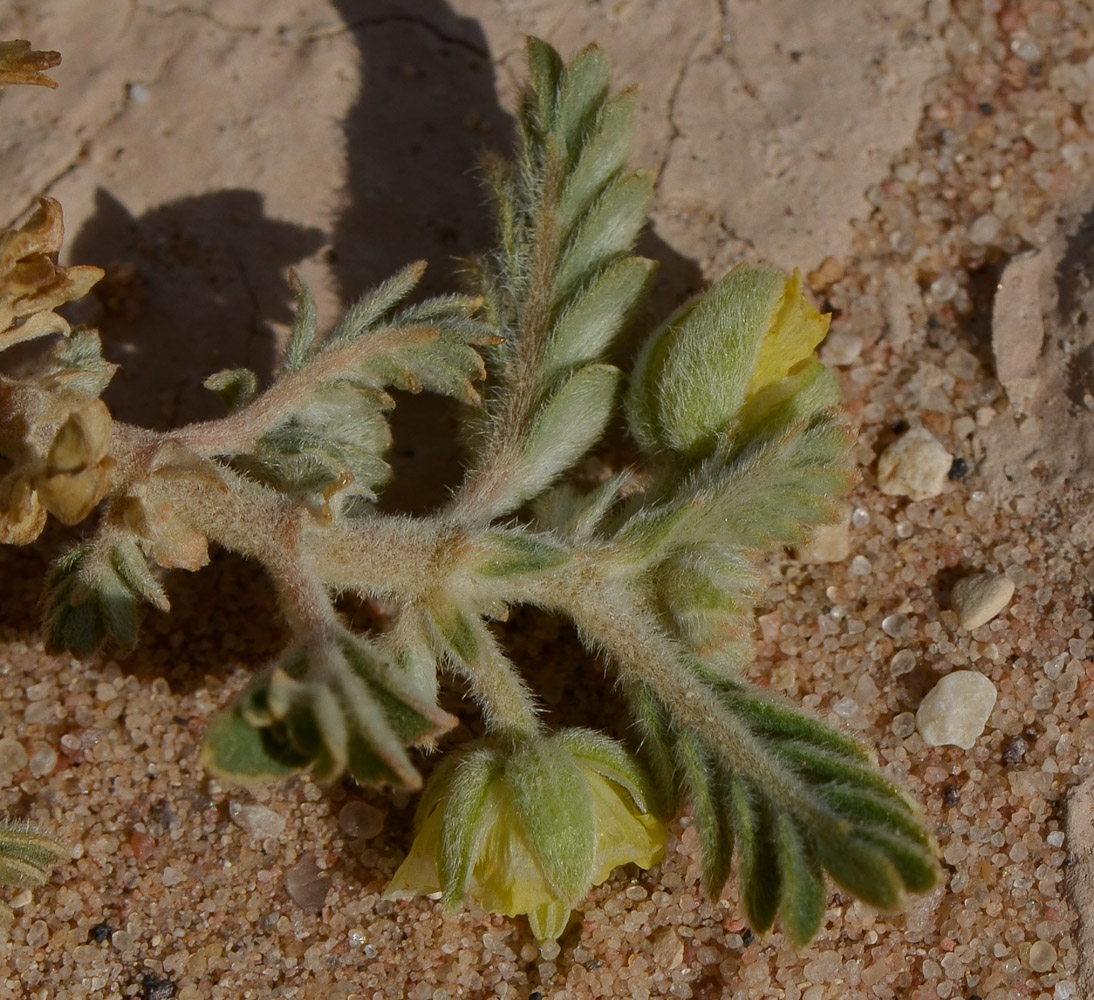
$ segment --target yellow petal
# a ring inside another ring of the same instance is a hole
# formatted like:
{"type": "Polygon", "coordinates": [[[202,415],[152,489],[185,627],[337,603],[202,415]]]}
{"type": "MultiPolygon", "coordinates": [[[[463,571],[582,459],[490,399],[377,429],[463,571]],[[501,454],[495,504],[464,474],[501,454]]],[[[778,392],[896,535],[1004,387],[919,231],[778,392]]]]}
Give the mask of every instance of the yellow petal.
{"type": "Polygon", "coordinates": [[[558,901],[530,847],[525,833],[500,782],[490,785],[482,818],[489,826],[473,870],[470,893],[487,911],[512,916],[531,912],[539,907],[558,901]]]}
{"type": "Polygon", "coordinates": [[[796,269],[787,284],[772,324],[762,342],[747,395],[752,396],[785,377],[802,362],[810,358],[827,333],[830,322],[830,314],[822,314],[802,295],[800,271],[796,269]]]}
{"type": "Polygon", "coordinates": [[[615,867],[633,862],[645,870],[663,860],[667,841],[667,827],[656,816],[639,810],[629,792],[617,784],[592,771],[585,772],[593,799],[597,830],[597,852],[594,867],[593,885],[606,880],[615,867]]]}
{"type": "Polygon", "coordinates": [[[420,895],[439,897],[441,890],[437,859],[440,846],[443,815],[443,804],[438,804],[423,823],[413,842],[410,852],[393,877],[385,892],[385,897],[396,899],[409,898],[420,895]]]}

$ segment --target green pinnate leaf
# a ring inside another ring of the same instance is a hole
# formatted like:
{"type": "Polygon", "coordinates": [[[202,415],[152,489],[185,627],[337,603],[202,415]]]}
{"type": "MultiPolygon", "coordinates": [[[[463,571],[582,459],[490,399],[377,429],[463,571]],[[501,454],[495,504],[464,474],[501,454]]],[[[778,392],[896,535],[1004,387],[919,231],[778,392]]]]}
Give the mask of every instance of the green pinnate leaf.
{"type": "Polygon", "coordinates": [[[415,824],[420,827],[434,807],[443,809],[443,824],[437,862],[445,907],[451,909],[458,905],[465,897],[489,824],[483,821],[488,798],[489,785],[501,772],[503,765],[496,754],[482,747],[455,759],[452,768],[437,776],[430,782],[436,799],[448,795],[443,804],[435,803],[426,811],[428,801],[424,799],[415,824]]]}
{"type": "Polygon", "coordinates": [[[620,178],[610,184],[588,210],[563,252],[555,276],[553,301],[556,308],[569,302],[592,276],[621,258],[632,248],[646,220],[653,184],[653,173],[640,171],[620,178]]]}
{"type": "Polygon", "coordinates": [[[298,370],[306,364],[317,335],[318,312],[314,296],[306,282],[294,271],[290,270],[289,279],[291,288],[296,301],[296,310],[293,327],[282,360],[282,372],[290,372],[298,370]]]}
{"type": "Polygon", "coordinates": [[[597,45],[589,45],[576,54],[566,67],[562,75],[557,106],[557,115],[553,127],[559,137],[562,148],[572,157],[579,152],[608,93],[610,70],[602,50],[597,45]]]}
{"type": "Polygon", "coordinates": [[[568,174],[562,188],[557,211],[557,223],[562,232],[568,234],[604,189],[626,166],[634,134],[637,95],[631,90],[620,95],[605,104],[597,117],[587,129],[588,137],[582,145],[576,162],[568,174]]]}
{"type": "Polygon", "coordinates": [[[604,270],[572,300],[554,325],[546,361],[548,372],[552,375],[599,359],[626,325],[641,303],[656,268],[655,263],[644,258],[626,257],[604,270]]]}
{"type": "Polygon", "coordinates": [[[793,946],[801,949],[814,938],[819,930],[824,916],[826,897],[822,867],[817,857],[812,838],[802,830],[798,823],[786,813],[779,813],[776,822],[776,849],[781,877],[778,909],[783,930],[793,946]]]}

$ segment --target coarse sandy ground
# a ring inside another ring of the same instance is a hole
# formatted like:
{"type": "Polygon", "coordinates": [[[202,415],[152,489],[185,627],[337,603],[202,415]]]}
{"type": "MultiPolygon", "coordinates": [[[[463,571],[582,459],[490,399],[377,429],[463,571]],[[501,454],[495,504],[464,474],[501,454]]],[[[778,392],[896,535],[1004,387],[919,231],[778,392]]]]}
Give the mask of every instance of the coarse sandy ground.
{"type": "MultiPolygon", "coordinates": [[[[0,812],[58,833],[75,854],[40,891],[7,893],[18,915],[0,955],[0,998],[484,998],[690,997],[1071,1000],[1094,995],[1081,941],[1093,939],[1093,870],[1094,683],[1090,487],[1094,483],[1090,205],[1094,202],[1094,9],[1089,0],[688,0],[387,2],[16,0],[0,9],[0,34],[63,52],[57,92],[26,88],[0,95],[0,222],[16,220],[42,192],[62,200],[69,234],[65,260],[109,268],[94,314],[111,358],[127,366],[107,398],[120,418],[165,426],[217,411],[199,382],[212,369],[240,363],[268,372],[289,317],[286,267],[296,265],[317,288],[324,316],[409,259],[431,258],[430,288],[450,287],[454,258],[489,238],[471,168],[479,149],[507,147],[523,33],[541,34],[566,52],[598,39],[612,57],[619,83],[643,88],[637,162],[661,171],[652,223],[642,251],[663,261],[654,317],[748,254],[803,268],[815,299],[835,314],[826,360],[838,367],[860,436],[846,560],[818,563],[788,552],[773,558],[752,676],[858,733],[925,809],[945,860],[945,885],[896,916],[881,916],[833,891],[824,930],[805,952],[746,933],[733,887],[713,906],[698,889],[698,840],[686,817],[674,823],[667,861],[649,873],[625,868],[593,893],[560,944],[537,948],[524,922],[381,898],[410,841],[411,799],[296,780],[252,794],[211,782],[195,762],[204,723],[286,639],[267,585],[255,568],[223,555],[198,578],[172,577],[172,616],[152,615],[133,654],[81,663],[44,654],[35,627],[44,572],[71,537],[53,528],[31,549],[0,551],[0,812]],[[910,715],[940,675],[961,667],[989,676],[1000,697],[972,749],[925,746],[910,715]],[[918,502],[878,492],[876,458],[908,425],[926,427],[969,471],[918,502]],[[1001,616],[970,633],[960,628],[946,598],[955,579],[980,568],[1007,574],[1017,591],[1001,616]],[[288,870],[311,885],[323,907],[306,909],[285,890],[288,870]]],[[[554,721],[596,723],[609,690],[565,623],[522,611],[508,625],[509,643],[539,681],[554,721]]],[[[415,399],[400,409],[392,509],[427,509],[459,467],[446,434],[451,411],[415,399]]],[[[365,627],[370,609],[348,609],[365,627]]]]}

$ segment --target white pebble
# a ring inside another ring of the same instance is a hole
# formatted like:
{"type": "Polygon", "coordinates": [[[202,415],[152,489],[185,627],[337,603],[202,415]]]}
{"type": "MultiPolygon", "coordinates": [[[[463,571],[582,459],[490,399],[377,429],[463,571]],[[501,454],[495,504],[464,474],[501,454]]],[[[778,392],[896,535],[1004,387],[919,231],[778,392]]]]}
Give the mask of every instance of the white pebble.
{"type": "Polygon", "coordinates": [[[1008,577],[990,572],[985,572],[963,578],[954,585],[951,595],[951,607],[958,617],[959,626],[967,630],[973,630],[995,618],[1008,604],[1015,592],[1015,585],[1008,577]]]}
{"type": "Polygon", "coordinates": [[[185,873],[177,868],[168,866],[164,868],[162,875],[162,882],[164,886],[171,887],[182,883],[187,880],[185,873]]]}
{"type": "Polygon", "coordinates": [[[924,698],[916,714],[916,726],[925,743],[930,746],[955,745],[965,749],[972,748],[977,738],[983,733],[997,697],[995,686],[987,677],[974,671],[962,670],[945,675],[924,698]]]}
{"type": "Polygon", "coordinates": [[[975,219],[969,228],[969,237],[971,242],[981,245],[988,245],[994,243],[999,236],[1002,229],[1002,224],[999,218],[992,213],[986,213],[975,219]]]}
{"type": "Polygon", "coordinates": [[[52,747],[46,746],[40,746],[30,757],[28,765],[32,776],[36,778],[42,778],[52,773],[58,763],[58,755],[52,747]]]}
{"type": "Polygon", "coordinates": [[[28,756],[23,746],[15,738],[7,737],[0,740],[0,773],[9,774],[20,769],[28,763],[28,756]]]}
{"type": "Polygon", "coordinates": [[[229,815],[233,822],[256,839],[278,839],[283,832],[287,822],[285,818],[267,807],[253,803],[242,803],[233,800],[229,804],[229,815]]]}
{"type": "Polygon", "coordinates": [[[913,428],[886,449],[878,459],[878,488],[887,495],[903,495],[915,500],[923,500],[940,494],[954,459],[929,432],[922,428],[913,428]]]}
{"type": "Polygon", "coordinates": [[[1052,944],[1043,940],[1039,940],[1031,946],[1028,956],[1029,968],[1036,973],[1045,973],[1051,970],[1056,963],[1057,953],[1052,944]]]}

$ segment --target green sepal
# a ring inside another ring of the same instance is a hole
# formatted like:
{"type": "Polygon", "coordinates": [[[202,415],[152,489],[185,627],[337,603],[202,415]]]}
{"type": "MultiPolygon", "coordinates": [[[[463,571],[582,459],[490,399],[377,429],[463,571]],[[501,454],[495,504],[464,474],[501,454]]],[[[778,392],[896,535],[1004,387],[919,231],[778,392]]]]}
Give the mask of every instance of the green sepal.
{"type": "Polygon", "coordinates": [[[229,411],[235,410],[248,404],[256,397],[258,388],[257,376],[252,370],[245,368],[224,369],[207,377],[203,383],[204,387],[216,393],[229,411]]]}
{"type": "Polygon", "coordinates": [[[802,367],[758,393],[740,411],[734,433],[735,442],[741,443],[753,438],[775,438],[786,433],[796,426],[810,421],[823,411],[836,409],[841,404],[841,394],[838,380],[834,373],[820,362],[807,361],[802,367]]]}
{"type": "Polygon", "coordinates": [[[770,327],[786,288],[786,277],[771,268],[737,267],[698,298],[684,306],[648,339],[636,361],[624,407],[631,432],[644,449],[652,453],[665,448],[686,454],[696,453],[734,420],[745,399],[762,340],[770,327]]]}
{"type": "Polygon", "coordinates": [[[619,742],[598,731],[582,728],[568,728],[559,732],[554,738],[567,753],[586,762],[590,769],[625,789],[630,795],[636,807],[643,813],[657,813],[657,801],[654,790],[644,770],[619,742]]]}
{"type": "MultiPolygon", "coordinates": [[[[444,810],[437,861],[444,908],[451,912],[463,902],[484,840],[490,826],[483,818],[489,784],[501,773],[502,765],[496,752],[485,748],[479,748],[459,756],[443,773],[437,774],[430,782],[431,797],[437,799],[447,796],[441,806],[444,810]]],[[[428,813],[423,809],[419,813],[423,820],[428,813]]]]}
{"type": "Polygon", "coordinates": [[[557,740],[536,740],[520,746],[506,759],[504,777],[514,809],[527,835],[528,844],[553,891],[565,902],[573,906],[580,903],[589,889],[595,856],[596,828],[591,796],[587,783],[574,759],[557,740]]]}
{"type": "Polygon", "coordinates": [[[665,705],[648,686],[635,684],[627,689],[627,698],[630,712],[640,735],[640,751],[648,767],[659,802],[659,812],[664,815],[671,815],[678,809],[684,783],[679,779],[682,766],[676,748],[676,735],[673,731],[665,705]]]}
{"type": "Polygon", "coordinates": [[[528,913],[527,917],[530,929],[537,942],[556,941],[562,934],[569,922],[572,911],[570,907],[561,901],[554,901],[543,905],[528,913]]]}

